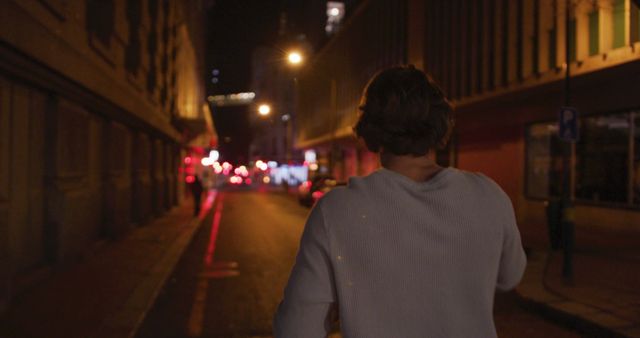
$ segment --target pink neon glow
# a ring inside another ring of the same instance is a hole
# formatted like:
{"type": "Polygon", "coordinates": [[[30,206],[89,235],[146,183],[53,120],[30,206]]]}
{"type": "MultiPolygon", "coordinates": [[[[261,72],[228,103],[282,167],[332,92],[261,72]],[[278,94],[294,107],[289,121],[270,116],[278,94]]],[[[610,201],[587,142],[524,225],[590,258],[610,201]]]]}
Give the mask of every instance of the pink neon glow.
{"type": "Polygon", "coordinates": [[[252,184],[252,180],[250,178],[246,178],[245,181],[245,183],[249,185],[252,184]]]}
{"type": "Polygon", "coordinates": [[[186,164],[191,164],[192,162],[192,158],[190,157],[185,157],[184,162],[186,164]]]}
{"type": "Polygon", "coordinates": [[[316,200],[321,198],[324,194],[324,193],[320,191],[316,191],[312,193],[312,198],[316,200]]]}
{"type": "Polygon", "coordinates": [[[188,183],[193,183],[195,181],[195,177],[191,175],[190,175],[188,176],[187,176],[185,180],[187,184],[188,183]]]}
{"type": "Polygon", "coordinates": [[[214,256],[215,250],[215,246],[219,228],[222,214],[223,204],[223,199],[221,194],[220,196],[213,219],[212,229],[206,253],[204,259],[206,265],[209,266],[212,264],[214,256]]]}

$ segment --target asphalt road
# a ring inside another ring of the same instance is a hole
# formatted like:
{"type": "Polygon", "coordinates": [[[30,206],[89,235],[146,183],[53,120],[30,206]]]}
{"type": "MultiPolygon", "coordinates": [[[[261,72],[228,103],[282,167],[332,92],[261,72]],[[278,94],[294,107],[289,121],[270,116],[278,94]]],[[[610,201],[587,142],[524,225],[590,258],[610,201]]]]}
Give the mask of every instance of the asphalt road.
{"type": "MultiPolygon", "coordinates": [[[[220,193],[213,213],[209,215],[180,262],[168,284],[159,296],[155,306],[148,314],[138,333],[138,338],[181,337],[222,337],[227,338],[270,337],[272,316],[279,301],[293,261],[308,209],[302,207],[290,196],[276,192],[248,190],[228,190],[220,193]]],[[[548,321],[523,308],[513,293],[497,294],[495,309],[496,326],[500,337],[581,337],[578,333],[548,321]]]]}

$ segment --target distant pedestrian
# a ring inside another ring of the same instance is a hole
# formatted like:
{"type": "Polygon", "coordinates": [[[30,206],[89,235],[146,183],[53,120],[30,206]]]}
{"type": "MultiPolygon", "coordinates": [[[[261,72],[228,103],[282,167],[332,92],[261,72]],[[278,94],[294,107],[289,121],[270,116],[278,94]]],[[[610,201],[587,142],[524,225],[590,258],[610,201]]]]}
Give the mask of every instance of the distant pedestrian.
{"type": "Polygon", "coordinates": [[[332,326],[330,313],[337,307],[343,337],[387,338],[392,337],[496,337],[493,313],[494,291],[513,289],[523,276],[526,260],[510,199],[497,184],[482,174],[441,167],[432,160],[433,151],[446,145],[452,126],[452,107],[433,80],[411,65],[385,69],[372,78],[364,92],[359,120],[354,130],[371,151],[379,153],[382,168],[365,177],[351,178],[347,187],[339,187],[326,194],[313,209],[306,223],[297,258],[274,321],[275,336],[279,338],[298,337],[325,337],[332,326]]]}
{"type": "Polygon", "coordinates": [[[194,216],[198,216],[200,212],[201,206],[201,198],[203,191],[203,185],[200,179],[197,175],[193,176],[195,177],[194,181],[191,183],[190,187],[193,197],[194,201],[194,216]]]}

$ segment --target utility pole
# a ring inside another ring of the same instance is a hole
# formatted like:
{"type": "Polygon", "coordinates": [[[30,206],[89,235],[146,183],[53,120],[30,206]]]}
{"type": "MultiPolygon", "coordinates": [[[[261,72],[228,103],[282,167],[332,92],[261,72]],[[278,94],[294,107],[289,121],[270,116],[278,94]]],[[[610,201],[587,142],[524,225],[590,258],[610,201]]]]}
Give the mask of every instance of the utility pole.
{"type": "MultiPolygon", "coordinates": [[[[562,206],[562,221],[561,229],[562,233],[563,261],[562,275],[566,279],[571,281],[573,277],[573,255],[575,239],[574,210],[571,191],[571,161],[573,141],[564,140],[563,145],[563,173],[562,206]]],[[[571,58],[571,36],[570,32],[571,18],[571,0],[565,0],[565,62],[566,66],[564,96],[564,104],[566,109],[571,106],[571,88],[570,84],[571,76],[570,70],[571,58]]]]}

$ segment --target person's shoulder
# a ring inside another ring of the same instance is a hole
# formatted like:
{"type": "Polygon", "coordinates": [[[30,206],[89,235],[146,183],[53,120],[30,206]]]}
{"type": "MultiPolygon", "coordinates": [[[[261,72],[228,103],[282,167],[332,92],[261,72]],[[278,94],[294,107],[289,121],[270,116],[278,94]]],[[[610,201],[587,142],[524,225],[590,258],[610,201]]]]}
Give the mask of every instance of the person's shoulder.
{"type": "Polygon", "coordinates": [[[483,194],[492,195],[507,198],[509,198],[500,185],[488,176],[480,172],[473,172],[455,169],[458,173],[465,181],[467,187],[473,187],[480,191],[483,194]]]}
{"type": "Polygon", "coordinates": [[[365,180],[366,180],[368,176],[363,177],[359,176],[350,177],[346,182],[337,183],[338,185],[326,193],[322,196],[321,200],[323,205],[344,205],[355,198],[357,198],[358,192],[361,191],[366,184],[365,180]]]}

